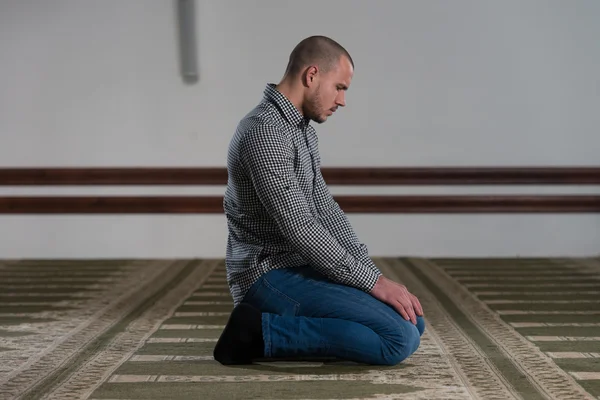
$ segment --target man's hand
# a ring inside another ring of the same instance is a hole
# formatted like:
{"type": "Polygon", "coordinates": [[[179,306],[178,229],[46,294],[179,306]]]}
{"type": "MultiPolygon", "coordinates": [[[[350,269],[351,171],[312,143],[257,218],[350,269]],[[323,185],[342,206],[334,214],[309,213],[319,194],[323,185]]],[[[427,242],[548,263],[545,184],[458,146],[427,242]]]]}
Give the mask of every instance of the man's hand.
{"type": "Polygon", "coordinates": [[[416,315],[421,316],[423,315],[423,310],[417,297],[410,293],[405,286],[392,281],[381,275],[370,294],[379,300],[391,306],[407,320],[409,320],[414,324],[416,324],[416,315]]]}

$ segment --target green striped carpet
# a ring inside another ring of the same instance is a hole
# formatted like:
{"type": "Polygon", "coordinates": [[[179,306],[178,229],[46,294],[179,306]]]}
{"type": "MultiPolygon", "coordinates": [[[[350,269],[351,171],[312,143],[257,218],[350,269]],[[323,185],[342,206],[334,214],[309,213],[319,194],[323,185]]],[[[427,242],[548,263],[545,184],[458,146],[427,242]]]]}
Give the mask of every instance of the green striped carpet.
{"type": "Polygon", "coordinates": [[[343,362],[262,362],[249,366],[224,367],[212,360],[212,350],[232,308],[222,260],[40,260],[0,261],[0,399],[363,399],[600,399],[600,258],[545,259],[456,259],[382,258],[374,259],[386,276],[407,285],[424,306],[427,326],[419,351],[399,366],[375,367],[343,362]]]}

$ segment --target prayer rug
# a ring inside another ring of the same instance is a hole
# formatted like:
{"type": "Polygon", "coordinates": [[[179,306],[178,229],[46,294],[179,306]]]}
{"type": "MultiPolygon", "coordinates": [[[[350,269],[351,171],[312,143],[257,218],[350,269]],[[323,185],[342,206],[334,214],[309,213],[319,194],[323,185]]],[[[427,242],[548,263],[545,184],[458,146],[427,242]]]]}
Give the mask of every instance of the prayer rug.
{"type": "Polygon", "coordinates": [[[342,362],[260,362],[246,366],[224,367],[212,359],[212,351],[232,309],[223,260],[0,260],[0,399],[14,399],[405,399],[600,399],[600,258],[543,259],[519,258],[505,259],[471,259],[374,258],[386,277],[405,284],[420,299],[425,311],[426,329],[417,353],[393,368],[342,362]]]}

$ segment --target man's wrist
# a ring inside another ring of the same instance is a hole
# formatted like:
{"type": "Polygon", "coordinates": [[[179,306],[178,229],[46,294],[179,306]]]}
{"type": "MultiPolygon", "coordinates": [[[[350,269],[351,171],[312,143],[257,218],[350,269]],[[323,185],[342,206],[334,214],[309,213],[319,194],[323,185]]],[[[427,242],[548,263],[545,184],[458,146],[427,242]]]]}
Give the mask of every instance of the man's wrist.
{"type": "Polygon", "coordinates": [[[375,282],[375,283],[369,292],[371,294],[373,294],[373,292],[378,292],[382,285],[384,285],[385,277],[381,274],[380,273],[375,282]]]}

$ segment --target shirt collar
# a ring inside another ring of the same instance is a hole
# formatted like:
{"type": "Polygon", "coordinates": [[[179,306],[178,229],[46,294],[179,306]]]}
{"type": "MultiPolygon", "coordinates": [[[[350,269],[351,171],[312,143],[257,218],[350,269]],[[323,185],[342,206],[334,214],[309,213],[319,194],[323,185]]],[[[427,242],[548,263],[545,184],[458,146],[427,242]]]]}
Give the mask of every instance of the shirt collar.
{"type": "Polygon", "coordinates": [[[277,89],[275,83],[268,83],[264,91],[264,99],[276,105],[282,114],[288,121],[293,126],[300,128],[306,127],[309,124],[310,120],[304,117],[288,98],[277,89]]]}

